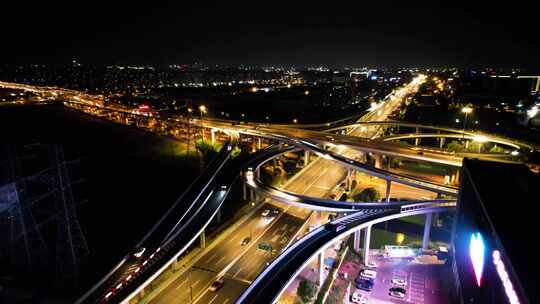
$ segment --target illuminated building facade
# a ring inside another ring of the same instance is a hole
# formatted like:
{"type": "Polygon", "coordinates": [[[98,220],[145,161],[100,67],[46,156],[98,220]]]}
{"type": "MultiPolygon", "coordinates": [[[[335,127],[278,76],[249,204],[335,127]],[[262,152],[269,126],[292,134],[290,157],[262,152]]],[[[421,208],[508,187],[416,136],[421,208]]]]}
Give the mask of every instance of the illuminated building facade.
{"type": "Polygon", "coordinates": [[[530,299],[536,299],[537,274],[531,269],[537,269],[536,247],[534,243],[535,219],[539,216],[534,210],[538,209],[534,201],[540,197],[540,178],[524,165],[489,162],[472,159],[465,159],[461,175],[461,185],[452,236],[451,249],[451,260],[455,286],[460,303],[513,303],[531,303],[530,299]]]}

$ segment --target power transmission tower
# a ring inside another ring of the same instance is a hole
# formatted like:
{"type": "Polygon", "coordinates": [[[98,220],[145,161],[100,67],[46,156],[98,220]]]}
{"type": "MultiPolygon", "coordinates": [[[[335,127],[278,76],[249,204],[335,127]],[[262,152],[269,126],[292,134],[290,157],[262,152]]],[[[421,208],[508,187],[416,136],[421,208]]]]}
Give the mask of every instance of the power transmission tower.
{"type": "Polygon", "coordinates": [[[23,176],[22,168],[18,154],[16,145],[5,145],[4,154],[6,158],[5,165],[5,185],[2,187],[7,195],[11,197],[11,204],[7,211],[9,229],[10,259],[13,266],[19,271],[30,273],[41,272],[47,268],[48,250],[33,213],[32,204],[29,193],[26,180],[23,176]]]}
{"type": "Polygon", "coordinates": [[[50,186],[54,189],[54,194],[55,208],[58,213],[56,229],[56,270],[57,280],[59,284],[64,285],[68,283],[76,284],[82,261],[88,254],[89,250],[77,216],[76,205],[73,194],[72,187],[67,166],[72,162],[65,161],[64,151],[61,145],[56,144],[49,147],[49,156],[53,167],[54,177],[50,186]]]}

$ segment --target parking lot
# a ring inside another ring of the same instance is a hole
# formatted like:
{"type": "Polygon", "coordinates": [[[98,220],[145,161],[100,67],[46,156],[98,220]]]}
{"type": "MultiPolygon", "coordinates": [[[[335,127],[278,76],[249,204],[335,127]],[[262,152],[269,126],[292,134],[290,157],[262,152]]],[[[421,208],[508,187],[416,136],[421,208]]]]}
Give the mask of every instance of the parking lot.
{"type": "Polygon", "coordinates": [[[347,272],[353,283],[351,286],[351,296],[355,291],[367,297],[367,303],[408,303],[431,304],[449,304],[441,288],[443,281],[452,279],[443,276],[445,266],[434,257],[424,257],[412,259],[398,258],[384,258],[378,255],[372,255],[371,261],[377,263],[376,271],[377,273],[372,290],[368,291],[357,289],[354,284],[354,279],[358,274],[360,269],[365,268],[361,263],[344,265],[339,273],[347,272]],[[404,298],[400,298],[389,296],[389,289],[394,286],[391,279],[400,279],[404,280],[406,285],[404,288],[406,291],[404,298]]]}

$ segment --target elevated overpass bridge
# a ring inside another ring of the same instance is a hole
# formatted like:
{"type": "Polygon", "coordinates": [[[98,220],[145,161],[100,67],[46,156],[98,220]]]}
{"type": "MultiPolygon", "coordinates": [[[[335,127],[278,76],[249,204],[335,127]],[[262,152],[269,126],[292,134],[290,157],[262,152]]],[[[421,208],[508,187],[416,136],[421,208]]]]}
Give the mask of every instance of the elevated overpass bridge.
{"type": "MultiPolygon", "coordinates": [[[[254,123],[242,123],[211,119],[185,119],[174,117],[157,118],[169,124],[196,124],[203,128],[218,130],[231,134],[231,140],[225,144],[218,156],[188,190],[171,208],[148,234],[106,276],[76,302],[79,303],[126,303],[177,259],[196,239],[215,216],[241,171],[248,166],[258,168],[266,161],[286,152],[303,150],[310,151],[325,159],[337,162],[341,165],[386,180],[389,188],[392,183],[398,183],[451,196],[457,196],[456,188],[390,172],[351,158],[340,152],[341,148],[378,155],[383,155],[447,165],[459,168],[464,157],[470,157],[509,162],[520,162],[519,158],[513,155],[498,155],[487,153],[456,153],[430,147],[413,146],[409,147],[394,143],[392,138],[373,138],[350,135],[351,131],[364,126],[395,125],[395,122],[367,122],[377,117],[377,112],[371,112],[358,119],[356,123],[350,124],[356,117],[343,119],[337,122],[313,125],[278,125],[254,123]],[[254,155],[250,161],[239,163],[230,160],[232,147],[237,140],[236,134],[258,138],[265,138],[281,143],[276,147],[271,147],[254,155]]],[[[258,179],[245,177],[249,186],[282,202],[317,210],[353,212],[350,215],[317,229],[284,251],[253,283],[236,303],[274,303],[287,285],[308,261],[337,239],[363,229],[369,229],[373,224],[405,216],[452,210],[456,203],[451,200],[418,201],[403,203],[346,203],[298,195],[265,185],[258,179]]],[[[82,105],[130,115],[134,114],[103,105],[99,99],[68,90],[45,88],[48,94],[62,95],[67,106],[82,105]]],[[[533,147],[508,141],[509,146],[525,150],[533,147]]],[[[19,89],[39,91],[39,87],[25,85],[19,89]]],[[[443,132],[451,131],[431,126],[423,127],[443,132]]],[[[389,102],[400,96],[389,96],[389,102]]],[[[0,83],[0,87],[10,87],[5,83],[0,83]]],[[[406,125],[416,129],[420,125],[406,125]]],[[[460,134],[468,136],[477,136],[477,134],[460,134]]]]}

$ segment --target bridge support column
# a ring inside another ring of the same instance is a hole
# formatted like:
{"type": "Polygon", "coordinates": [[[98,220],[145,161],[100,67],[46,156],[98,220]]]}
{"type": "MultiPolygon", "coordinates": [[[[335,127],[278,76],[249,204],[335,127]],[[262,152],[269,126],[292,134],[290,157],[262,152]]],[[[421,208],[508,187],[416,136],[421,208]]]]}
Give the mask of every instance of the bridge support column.
{"type": "Polygon", "coordinates": [[[308,165],[309,162],[310,154],[309,150],[305,150],[304,153],[304,167],[308,165]]]}
{"type": "Polygon", "coordinates": [[[440,148],[442,149],[445,143],[445,138],[443,137],[442,136],[439,140],[439,148],[440,148]]]}
{"type": "Polygon", "coordinates": [[[262,149],[262,140],[259,136],[258,141],[258,150],[262,149]]]}
{"type": "Polygon", "coordinates": [[[247,186],[245,182],[243,184],[243,200],[247,200],[247,186]]]}
{"type": "Polygon", "coordinates": [[[253,201],[255,200],[255,194],[254,190],[250,188],[250,200],[253,201]]]}
{"type": "Polygon", "coordinates": [[[365,228],[364,248],[364,265],[368,265],[367,264],[369,261],[369,253],[370,247],[369,249],[370,243],[371,229],[371,225],[369,225],[369,226],[365,228]]]}
{"type": "Polygon", "coordinates": [[[216,215],[216,221],[219,225],[221,222],[222,208],[220,208],[222,207],[218,208],[216,215]]]}
{"type": "Polygon", "coordinates": [[[426,214],[424,230],[422,246],[422,249],[426,250],[429,246],[430,233],[432,221],[432,213],[427,213],[429,214],[426,214]]]}
{"type": "Polygon", "coordinates": [[[382,165],[382,155],[380,154],[374,154],[375,164],[375,168],[380,169],[381,169],[382,165]]]}
{"type": "Polygon", "coordinates": [[[353,243],[354,249],[356,252],[360,252],[361,233],[361,231],[359,230],[355,232],[353,238],[354,236],[353,243]]]}
{"type": "Polygon", "coordinates": [[[385,197],[386,203],[389,203],[390,201],[391,185],[391,181],[389,177],[387,177],[386,180],[386,192],[385,197]]]}
{"type": "Polygon", "coordinates": [[[352,184],[352,179],[353,171],[350,167],[349,169],[348,167],[347,172],[346,184],[348,192],[351,192],[352,184]]]}
{"type": "MultiPolygon", "coordinates": [[[[415,146],[418,146],[420,143],[420,138],[418,137],[416,138],[415,139],[415,146]]],[[[419,134],[420,132],[419,128],[416,128],[416,133],[419,134]]]]}
{"type": "Polygon", "coordinates": [[[206,246],[205,233],[205,230],[203,230],[200,235],[200,246],[203,250],[206,246]]]}
{"type": "Polygon", "coordinates": [[[215,145],[215,132],[217,132],[213,129],[211,129],[211,144],[214,145],[215,145]]]}
{"type": "Polygon", "coordinates": [[[323,251],[319,254],[318,258],[319,258],[318,264],[319,268],[319,276],[318,281],[319,287],[322,287],[323,283],[324,263],[324,251],[323,251]]]}

